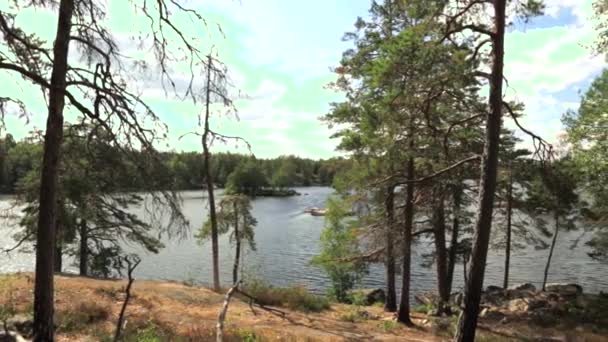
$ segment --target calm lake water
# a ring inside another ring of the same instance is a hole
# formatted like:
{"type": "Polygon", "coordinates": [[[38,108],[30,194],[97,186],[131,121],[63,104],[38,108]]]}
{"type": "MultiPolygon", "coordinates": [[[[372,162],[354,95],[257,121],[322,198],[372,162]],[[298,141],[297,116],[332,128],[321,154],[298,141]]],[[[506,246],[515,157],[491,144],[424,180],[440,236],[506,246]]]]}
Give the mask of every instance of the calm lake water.
{"type": "MultiPolygon", "coordinates": [[[[253,214],[259,222],[256,231],[257,252],[246,251],[244,258],[247,274],[253,274],[277,286],[302,285],[316,292],[323,292],[329,287],[329,281],[320,269],[310,265],[310,260],[319,250],[319,237],[324,225],[324,217],[314,217],[302,212],[309,207],[323,207],[333,189],[322,187],[297,188],[303,195],[287,198],[259,198],[253,201],[253,214]]],[[[199,245],[192,237],[207,215],[206,199],[201,191],[182,192],[184,211],[192,226],[189,237],[180,241],[165,241],[166,247],[158,254],[145,253],[134,246],[127,247],[142,256],[143,261],[136,271],[136,278],[188,281],[205,285],[211,283],[211,250],[209,242],[199,245]]],[[[570,249],[571,242],[581,233],[563,233],[557,245],[550,273],[550,282],[574,282],[582,285],[586,292],[608,291],[608,265],[599,263],[588,258],[583,244],[577,249],[570,249]]],[[[511,283],[532,282],[537,284],[542,281],[544,267],[548,250],[525,249],[513,252],[511,263],[511,283]]],[[[412,269],[412,290],[416,292],[435,289],[435,269],[423,267],[421,255],[432,248],[427,242],[421,242],[415,248],[412,269]]],[[[34,262],[32,253],[18,252],[10,255],[0,254],[0,272],[33,271],[34,262]]],[[[486,273],[486,284],[502,285],[503,265],[503,256],[497,252],[490,252],[486,273]]],[[[220,239],[220,255],[222,281],[226,286],[231,279],[233,251],[226,236],[220,239]]],[[[369,275],[363,281],[362,287],[384,287],[383,265],[372,265],[369,275]]],[[[5,248],[15,243],[11,237],[15,229],[15,220],[4,219],[0,229],[0,246],[5,248]]],[[[462,265],[457,265],[455,277],[455,289],[462,287],[462,265]]],[[[10,197],[0,198],[0,206],[5,209],[11,205],[10,197]]],[[[68,271],[77,271],[67,259],[68,271]]]]}

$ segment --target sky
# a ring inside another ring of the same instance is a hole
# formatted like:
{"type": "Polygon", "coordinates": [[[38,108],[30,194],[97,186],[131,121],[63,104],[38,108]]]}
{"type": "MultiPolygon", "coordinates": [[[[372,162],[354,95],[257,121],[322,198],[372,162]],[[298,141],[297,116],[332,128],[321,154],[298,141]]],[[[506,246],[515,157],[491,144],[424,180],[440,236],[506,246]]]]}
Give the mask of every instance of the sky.
{"type": "MultiPolygon", "coordinates": [[[[337,65],[343,51],[350,46],[341,40],[344,32],[351,31],[357,16],[367,16],[370,0],[318,0],[296,1],[274,0],[189,0],[187,4],[198,9],[210,24],[208,30],[201,30],[201,45],[203,49],[213,45],[222,60],[228,66],[233,84],[242,94],[236,101],[239,119],[229,118],[215,119],[212,124],[215,130],[228,135],[238,135],[250,142],[254,155],[265,158],[288,154],[312,158],[328,158],[338,154],[334,149],[338,142],[330,137],[332,132],[319,118],[328,112],[331,102],[342,100],[342,95],[325,87],[335,78],[330,68],[337,65]],[[222,27],[223,35],[215,27],[216,23],[222,27]]],[[[591,49],[596,36],[591,17],[593,13],[590,0],[545,0],[547,7],[546,14],[526,24],[518,23],[506,34],[505,74],[508,81],[507,98],[523,102],[526,106],[526,115],[521,121],[528,128],[555,143],[562,131],[560,117],[567,109],[577,109],[580,95],[605,66],[605,57],[594,55],[591,49]]],[[[202,110],[201,105],[167,96],[157,84],[142,82],[140,86],[146,99],[169,127],[168,148],[178,151],[201,151],[200,140],[197,136],[181,136],[197,129],[197,116],[202,110]]],[[[12,115],[6,118],[5,130],[19,138],[26,136],[31,129],[44,127],[45,119],[44,103],[34,98],[34,92],[17,79],[0,71],[0,82],[3,92],[25,99],[31,111],[27,119],[12,115]]],[[[18,21],[51,42],[54,29],[54,12],[40,11],[19,13],[18,21]]],[[[120,38],[127,35],[137,21],[120,8],[121,0],[112,0],[110,4],[108,23],[120,38]]],[[[214,151],[248,152],[244,147],[231,143],[227,145],[216,144],[214,151]]],[[[67,120],[73,119],[73,115],[67,114],[67,120]]],[[[508,127],[515,127],[507,121],[508,127]]]]}

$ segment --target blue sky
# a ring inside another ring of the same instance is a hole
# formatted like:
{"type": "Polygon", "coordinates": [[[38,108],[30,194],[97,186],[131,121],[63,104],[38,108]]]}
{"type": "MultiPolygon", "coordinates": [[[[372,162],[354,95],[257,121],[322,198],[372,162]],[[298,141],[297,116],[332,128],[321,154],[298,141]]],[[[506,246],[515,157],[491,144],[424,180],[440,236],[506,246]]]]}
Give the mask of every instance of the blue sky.
{"type": "MultiPolygon", "coordinates": [[[[367,16],[370,0],[316,0],[298,1],[276,0],[193,0],[186,3],[199,9],[205,17],[220,24],[225,32],[225,39],[217,32],[209,32],[207,43],[216,45],[222,58],[230,68],[233,81],[249,98],[237,101],[240,121],[218,119],[213,123],[216,129],[227,134],[238,134],[251,142],[255,154],[260,157],[272,157],[285,154],[296,154],[304,157],[325,158],[335,155],[336,141],[330,139],[331,132],[319,118],[328,111],[330,102],[339,100],[342,96],[324,88],[333,78],[330,68],[336,65],[348,44],[341,41],[344,32],[351,30],[357,16],[367,16]]],[[[510,86],[506,94],[508,98],[526,103],[526,116],[522,121],[527,127],[556,143],[562,130],[560,118],[564,110],[577,108],[580,93],[605,66],[604,56],[594,56],[590,48],[596,36],[593,24],[589,19],[592,15],[591,0],[546,0],[547,8],[546,15],[524,25],[520,23],[510,30],[506,38],[506,75],[510,86]]],[[[177,138],[195,127],[200,106],[163,97],[159,90],[149,85],[145,89],[153,106],[170,128],[169,147],[176,150],[201,150],[197,137],[177,138]]],[[[7,118],[7,129],[19,139],[34,127],[44,127],[44,109],[39,105],[27,124],[15,117],[7,118]]],[[[117,16],[112,23],[126,32],[125,21],[117,16]]],[[[234,146],[216,146],[215,150],[234,150],[234,146]]],[[[112,0],[115,5],[124,0],[112,0]]],[[[45,31],[53,32],[52,26],[45,31]]]]}

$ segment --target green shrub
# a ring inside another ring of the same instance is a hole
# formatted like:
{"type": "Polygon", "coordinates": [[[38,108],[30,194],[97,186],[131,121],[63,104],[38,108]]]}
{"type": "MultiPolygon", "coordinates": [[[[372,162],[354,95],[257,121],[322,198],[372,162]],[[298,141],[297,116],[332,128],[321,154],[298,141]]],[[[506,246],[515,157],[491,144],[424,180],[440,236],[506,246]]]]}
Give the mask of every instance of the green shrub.
{"type": "Polygon", "coordinates": [[[350,322],[355,323],[365,321],[369,319],[369,314],[364,310],[359,309],[361,308],[356,307],[344,313],[339,316],[339,319],[346,322],[350,322]]]}
{"type": "Polygon", "coordinates": [[[259,304],[271,306],[283,307],[306,312],[319,312],[327,309],[330,307],[328,299],[324,297],[312,294],[304,287],[297,286],[281,288],[276,288],[271,286],[260,280],[247,281],[242,290],[255,298],[259,304]]]}
{"type": "Polygon", "coordinates": [[[428,312],[433,310],[436,309],[434,305],[430,304],[420,304],[412,309],[412,311],[418,313],[427,314],[428,312]]]}
{"type": "Polygon", "coordinates": [[[398,327],[398,323],[396,321],[390,320],[383,320],[379,325],[379,326],[382,330],[386,332],[390,332],[398,327]]]}
{"type": "Polygon", "coordinates": [[[237,334],[242,340],[242,342],[256,342],[260,341],[255,332],[254,332],[250,330],[242,329],[238,331],[237,334]]]}

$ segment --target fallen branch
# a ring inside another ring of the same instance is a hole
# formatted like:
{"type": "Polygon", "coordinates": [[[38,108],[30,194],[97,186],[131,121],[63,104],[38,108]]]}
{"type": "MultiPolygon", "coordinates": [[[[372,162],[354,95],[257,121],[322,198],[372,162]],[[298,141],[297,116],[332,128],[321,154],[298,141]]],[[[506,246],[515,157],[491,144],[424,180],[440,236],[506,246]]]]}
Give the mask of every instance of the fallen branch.
{"type": "Polygon", "coordinates": [[[237,281],[228,291],[225,296],[224,303],[222,309],[219,314],[216,329],[216,342],[223,342],[223,335],[224,323],[229,305],[231,298],[240,285],[241,281],[237,281]]]}
{"type": "Polygon", "coordinates": [[[126,296],[122,306],[117,324],[116,331],[114,338],[114,342],[120,341],[122,330],[124,326],[124,317],[128,303],[131,297],[131,291],[132,285],[135,280],[132,275],[136,267],[140,264],[141,260],[136,256],[132,257],[133,260],[127,256],[124,261],[128,264],[128,282],[127,286],[125,290],[126,296]]]}
{"type": "Polygon", "coordinates": [[[252,305],[255,305],[264,310],[270,313],[280,316],[280,317],[285,319],[286,317],[286,312],[260,304],[258,300],[256,298],[240,289],[237,289],[236,291],[250,300],[249,305],[250,303],[250,307],[254,313],[254,315],[256,314],[254,310],[253,309],[252,305]]]}

